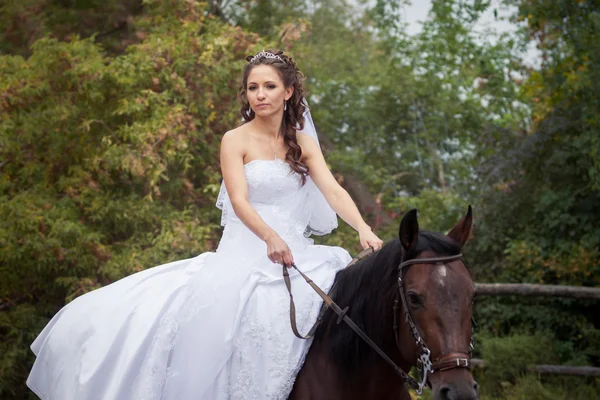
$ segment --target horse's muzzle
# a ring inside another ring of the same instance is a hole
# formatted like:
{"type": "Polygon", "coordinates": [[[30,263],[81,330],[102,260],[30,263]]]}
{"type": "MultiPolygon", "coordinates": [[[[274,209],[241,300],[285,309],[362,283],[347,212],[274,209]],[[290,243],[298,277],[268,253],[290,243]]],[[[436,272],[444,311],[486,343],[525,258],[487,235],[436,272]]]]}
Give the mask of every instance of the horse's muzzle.
{"type": "Polygon", "coordinates": [[[454,370],[430,375],[434,400],[479,400],[478,386],[469,371],[465,370],[454,370]]]}

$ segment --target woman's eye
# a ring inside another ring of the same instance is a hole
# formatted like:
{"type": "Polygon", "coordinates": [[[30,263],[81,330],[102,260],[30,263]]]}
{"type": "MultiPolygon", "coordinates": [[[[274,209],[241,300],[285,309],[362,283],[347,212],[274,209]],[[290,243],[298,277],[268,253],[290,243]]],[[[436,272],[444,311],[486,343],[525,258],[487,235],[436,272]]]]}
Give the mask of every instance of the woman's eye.
{"type": "Polygon", "coordinates": [[[248,90],[251,91],[252,91],[256,89],[256,87],[249,87],[248,90]]]}
{"type": "Polygon", "coordinates": [[[275,85],[268,85],[267,88],[270,89],[274,89],[275,87],[275,85]]]}

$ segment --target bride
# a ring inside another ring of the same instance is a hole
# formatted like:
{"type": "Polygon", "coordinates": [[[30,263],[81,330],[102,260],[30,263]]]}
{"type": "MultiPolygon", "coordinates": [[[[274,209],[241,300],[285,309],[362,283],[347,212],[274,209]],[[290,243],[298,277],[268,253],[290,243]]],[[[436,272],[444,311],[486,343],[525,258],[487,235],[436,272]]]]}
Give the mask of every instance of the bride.
{"type": "MultiPolygon", "coordinates": [[[[216,251],[148,269],[81,296],[62,308],[46,326],[30,347],[37,357],[26,384],[43,400],[75,400],[94,399],[142,400],[286,399],[310,345],[309,341],[299,340],[291,331],[289,318],[289,298],[278,264],[294,264],[309,275],[323,290],[328,291],[337,272],[348,264],[351,258],[344,248],[314,245],[308,236],[328,234],[337,227],[337,214],[357,231],[363,247],[381,248],[382,242],[363,220],[347,192],[340,187],[326,166],[304,95],[303,76],[293,60],[279,51],[264,51],[246,60],[241,91],[243,124],[223,136],[221,147],[221,168],[224,182],[216,205],[222,210],[223,235],[216,251]]],[[[297,310],[297,326],[304,332],[315,322],[322,301],[292,268],[290,273],[297,310]]]]}

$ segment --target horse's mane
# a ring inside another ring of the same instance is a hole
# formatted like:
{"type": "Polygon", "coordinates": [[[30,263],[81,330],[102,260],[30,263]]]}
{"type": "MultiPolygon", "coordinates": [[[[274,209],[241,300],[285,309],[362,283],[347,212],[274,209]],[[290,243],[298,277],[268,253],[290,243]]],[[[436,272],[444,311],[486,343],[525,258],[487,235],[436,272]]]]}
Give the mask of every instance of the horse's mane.
{"type": "MultiPolygon", "coordinates": [[[[342,308],[349,306],[348,316],[382,349],[396,347],[393,332],[393,303],[397,289],[397,268],[402,258],[403,250],[399,240],[395,239],[385,245],[376,253],[339,272],[335,279],[335,286],[330,294],[333,300],[342,308]]],[[[327,310],[315,335],[314,344],[326,339],[333,361],[338,364],[341,370],[350,373],[354,371],[369,357],[376,354],[361,338],[344,323],[337,324],[337,315],[331,310],[327,310]]],[[[460,246],[445,235],[421,230],[416,248],[406,255],[405,260],[412,259],[424,251],[431,250],[439,256],[460,254],[460,246]]]]}

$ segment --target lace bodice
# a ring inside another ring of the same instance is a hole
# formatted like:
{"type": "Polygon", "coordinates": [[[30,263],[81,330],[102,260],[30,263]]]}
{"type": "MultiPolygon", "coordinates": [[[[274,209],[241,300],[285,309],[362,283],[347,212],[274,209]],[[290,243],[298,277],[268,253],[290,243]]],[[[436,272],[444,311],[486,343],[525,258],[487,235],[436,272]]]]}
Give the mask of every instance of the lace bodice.
{"type": "MultiPolygon", "coordinates": [[[[254,160],[244,165],[248,191],[249,202],[268,225],[287,241],[288,245],[313,243],[305,239],[312,234],[327,234],[337,227],[337,218],[334,213],[327,211],[329,207],[321,194],[309,177],[303,186],[302,177],[292,169],[286,161],[279,159],[270,160],[254,160]]],[[[226,227],[220,246],[223,242],[232,241],[234,235],[233,230],[248,230],[235,214],[224,184],[222,186],[216,206],[223,210],[221,224],[226,227]]]]}
{"type": "Polygon", "coordinates": [[[248,186],[248,194],[251,205],[258,207],[265,205],[275,205],[281,203],[284,199],[295,195],[302,188],[301,177],[291,169],[288,163],[278,158],[271,160],[255,160],[250,162],[245,165],[246,178],[248,186]]]}

